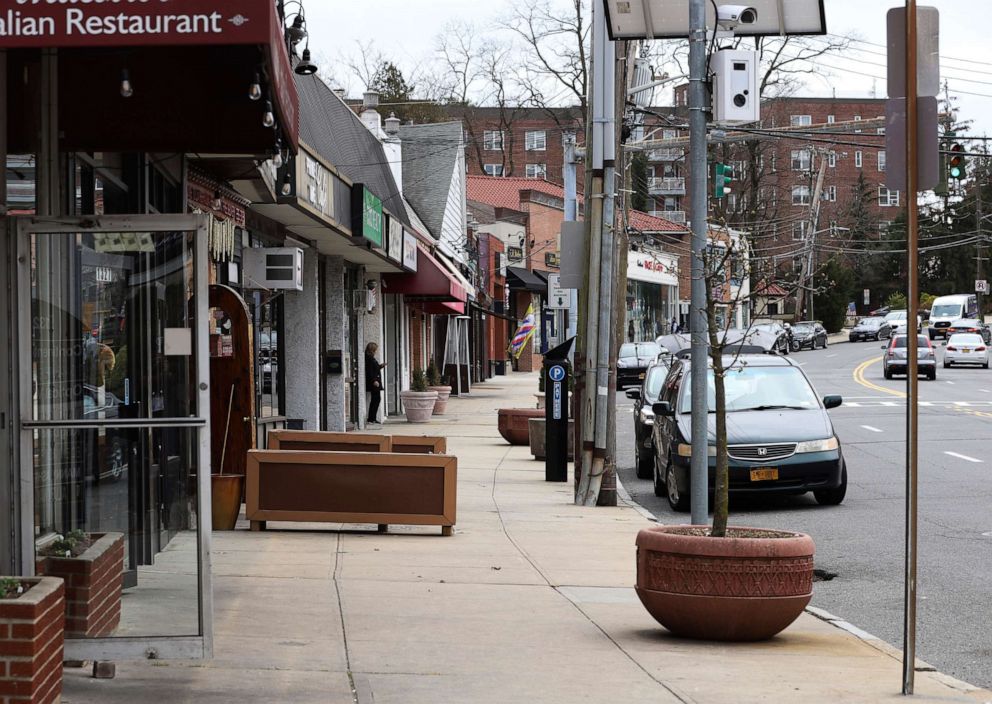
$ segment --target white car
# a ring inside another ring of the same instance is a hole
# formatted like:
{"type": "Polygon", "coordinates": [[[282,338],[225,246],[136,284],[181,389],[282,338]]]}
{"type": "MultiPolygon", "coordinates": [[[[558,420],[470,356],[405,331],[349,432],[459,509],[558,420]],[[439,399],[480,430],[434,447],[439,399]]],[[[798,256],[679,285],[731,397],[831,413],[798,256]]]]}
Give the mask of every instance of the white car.
{"type": "MultiPolygon", "coordinates": [[[[908,316],[908,310],[891,310],[884,318],[889,322],[891,329],[891,336],[898,334],[907,334],[907,329],[906,324],[908,316]]],[[[922,331],[922,318],[917,314],[917,333],[922,331]]]]}
{"type": "Polygon", "coordinates": [[[989,355],[988,346],[980,335],[968,333],[952,334],[946,344],[943,362],[943,366],[947,368],[954,364],[981,364],[983,368],[989,368],[989,355]]]}

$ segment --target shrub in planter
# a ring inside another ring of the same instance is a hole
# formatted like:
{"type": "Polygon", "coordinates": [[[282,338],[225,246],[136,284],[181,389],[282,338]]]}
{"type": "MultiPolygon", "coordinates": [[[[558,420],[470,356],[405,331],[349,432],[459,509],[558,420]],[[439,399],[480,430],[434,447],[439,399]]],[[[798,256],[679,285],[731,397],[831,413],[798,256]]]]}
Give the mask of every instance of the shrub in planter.
{"type": "Polygon", "coordinates": [[[65,605],[63,580],[51,577],[35,577],[31,578],[3,577],[0,581],[0,630],[4,635],[0,637],[0,693],[5,701],[14,704],[50,704],[60,701],[62,689],[65,605]]]}
{"type": "Polygon", "coordinates": [[[36,567],[38,574],[61,578],[65,585],[65,632],[67,637],[100,637],[112,635],[120,624],[124,560],[124,539],[122,533],[98,533],[88,534],[81,531],[73,531],[40,549],[36,567]]]}
{"type": "Polygon", "coordinates": [[[438,393],[433,410],[433,415],[443,415],[446,411],[446,407],[451,394],[452,388],[450,385],[446,385],[433,359],[431,360],[426,373],[427,377],[427,389],[438,393]]]}
{"type": "Polygon", "coordinates": [[[429,390],[425,374],[422,369],[414,369],[410,391],[401,391],[400,395],[408,422],[417,423],[425,423],[430,421],[438,395],[437,391],[429,390]]]}

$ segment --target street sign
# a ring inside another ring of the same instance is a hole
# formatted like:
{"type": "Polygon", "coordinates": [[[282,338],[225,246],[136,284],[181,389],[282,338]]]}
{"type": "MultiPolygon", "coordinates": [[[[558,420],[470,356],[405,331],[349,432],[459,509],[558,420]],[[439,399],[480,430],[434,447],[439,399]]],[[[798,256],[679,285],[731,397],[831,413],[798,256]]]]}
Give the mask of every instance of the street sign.
{"type": "MultiPolygon", "coordinates": [[[[919,97],[917,101],[918,122],[917,127],[917,163],[919,186],[923,191],[936,188],[941,178],[938,137],[938,112],[937,99],[933,97],[919,97]]],[[[906,98],[891,98],[886,101],[886,117],[885,138],[886,146],[884,183],[891,190],[906,191],[906,98]]]]}
{"type": "Polygon", "coordinates": [[[548,309],[568,309],[570,306],[570,289],[562,288],[560,284],[560,274],[548,274],[548,309]]]}
{"type": "MultiPolygon", "coordinates": [[[[917,6],[917,96],[935,96],[940,92],[939,59],[939,13],[936,7],[917,6]]],[[[888,51],[887,74],[887,93],[889,98],[906,98],[906,10],[903,6],[889,9],[887,16],[887,35],[888,51]]]]}
{"type": "Polygon", "coordinates": [[[863,304],[867,306],[868,305],[870,304],[870,289],[864,289],[863,292],[863,304]]]}
{"type": "Polygon", "coordinates": [[[989,284],[987,280],[975,280],[975,292],[985,294],[989,293],[989,284]]]}

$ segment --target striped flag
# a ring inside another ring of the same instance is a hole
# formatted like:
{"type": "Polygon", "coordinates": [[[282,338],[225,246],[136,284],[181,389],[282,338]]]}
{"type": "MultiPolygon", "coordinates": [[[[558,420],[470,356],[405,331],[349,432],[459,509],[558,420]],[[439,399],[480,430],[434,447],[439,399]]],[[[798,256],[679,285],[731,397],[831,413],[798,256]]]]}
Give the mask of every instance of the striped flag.
{"type": "Polygon", "coordinates": [[[534,334],[536,326],[536,320],[533,308],[533,303],[528,308],[524,319],[521,323],[514,335],[509,346],[509,350],[514,358],[518,360],[527,343],[534,334]]]}

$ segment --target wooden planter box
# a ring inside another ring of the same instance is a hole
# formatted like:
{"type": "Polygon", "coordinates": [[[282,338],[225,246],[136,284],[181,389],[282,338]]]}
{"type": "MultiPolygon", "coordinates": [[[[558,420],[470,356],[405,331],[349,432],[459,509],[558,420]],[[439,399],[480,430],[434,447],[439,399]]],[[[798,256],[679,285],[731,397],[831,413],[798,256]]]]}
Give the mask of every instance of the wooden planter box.
{"type": "Polygon", "coordinates": [[[434,454],[446,454],[446,438],[434,436],[411,436],[393,435],[391,451],[395,453],[434,454]]]}
{"type": "Polygon", "coordinates": [[[63,580],[51,577],[21,579],[34,585],[17,599],[0,600],[0,700],[7,704],[52,704],[60,701],[62,688],[65,604],[63,580]]]}
{"type": "Polygon", "coordinates": [[[377,524],[382,529],[390,524],[440,525],[443,535],[450,535],[456,520],[457,458],[448,455],[336,452],[310,452],[268,450],[249,452],[247,464],[246,514],[254,530],[265,529],[265,521],[320,522],[377,524]]]}
{"type": "Polygon", "coordinates": [[[268,445],[271,450],[339,451],[348,452],[389,452],[391,447],[390,437],[386,435],[310,431],[273,430],[268,433],[268,445]]]}
{"type": "Polygon", "coordinates": [[[38,574],[61,578],[65,584],[65,632],[67,638],[87,638],[111,636],[120,624],[124,558],[124,538],[122,533],[91,534],[95,542],[79,557],[39,557],[36,567],[38,574]]]}

